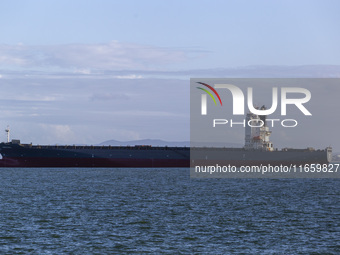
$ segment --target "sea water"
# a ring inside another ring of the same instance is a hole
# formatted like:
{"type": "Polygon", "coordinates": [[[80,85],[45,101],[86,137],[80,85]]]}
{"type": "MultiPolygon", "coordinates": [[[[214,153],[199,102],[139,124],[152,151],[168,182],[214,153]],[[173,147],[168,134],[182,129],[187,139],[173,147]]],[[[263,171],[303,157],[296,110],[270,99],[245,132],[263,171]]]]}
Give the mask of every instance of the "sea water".
{"type": "Polygon", "coordinates": [[[18,169],[2,168],[0,172],[0,254],[121,254],[125,253],[174,254],[235,254],[340,254],[340,179],[190,179],[189,169],[117,169],[63,168],[18,169]]]}

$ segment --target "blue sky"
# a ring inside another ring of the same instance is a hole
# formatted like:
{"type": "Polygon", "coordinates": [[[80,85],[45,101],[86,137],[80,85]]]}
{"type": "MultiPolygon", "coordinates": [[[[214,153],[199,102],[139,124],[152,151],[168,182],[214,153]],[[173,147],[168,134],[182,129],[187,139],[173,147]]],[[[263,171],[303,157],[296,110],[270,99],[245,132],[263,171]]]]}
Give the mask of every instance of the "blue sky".
{"type": "Polygon", "coordinates": [[[201,1],[100,1],[3,1],[0,13],[1,44],[15,45],[20,44],[31,46],[78,44],[102,45],[115,41],[122,45],[126,44],[163,50],[174,51],[178,54],[183,54],[181,58],[166,62],[161,68],[165,69],[229,67],[253,65],[282,65],[339,64],[340,52],[337,47],[340,43],[340,34],[336,32],[340,23],[339,11],[340,1],[201,1]]]}
{"type": "Polygon", "coordinates": [[[261,76],[298,77],[340,77],[340,34],[338,28],[340,24],[340,1],[153,1],[83,1],[29,1],[0,1],[0,85],[2,89],[0,126],[10,125],[14,136],[26,142],[40,143],[98,143],[109,139],[124,140],[150,138],[169,140],[189,140],[189,88],[189,77],[261,76]]]}

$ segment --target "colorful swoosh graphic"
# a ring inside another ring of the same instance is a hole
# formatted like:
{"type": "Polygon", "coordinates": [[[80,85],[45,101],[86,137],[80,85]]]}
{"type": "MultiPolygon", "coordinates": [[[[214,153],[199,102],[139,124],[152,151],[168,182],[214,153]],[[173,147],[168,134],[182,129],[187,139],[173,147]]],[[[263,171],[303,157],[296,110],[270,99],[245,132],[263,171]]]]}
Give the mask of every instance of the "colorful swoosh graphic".
{"type": "MultiPolygon", "coordinates": [[[[216,90],[211,86],[205,83],[200,82],[196,82],[207,87],[214,92],[214,93],[218,98],[221,105],[222,107],[222,102],[220,97],[216,90]]],[[[198,87],[197,88],[202,90],[206,92],[206,93],[210,95],[210,96],[213,100],[215,104],[216,105],[217,105],[216,101],[213,95],[208,90],[198,87]]]]}

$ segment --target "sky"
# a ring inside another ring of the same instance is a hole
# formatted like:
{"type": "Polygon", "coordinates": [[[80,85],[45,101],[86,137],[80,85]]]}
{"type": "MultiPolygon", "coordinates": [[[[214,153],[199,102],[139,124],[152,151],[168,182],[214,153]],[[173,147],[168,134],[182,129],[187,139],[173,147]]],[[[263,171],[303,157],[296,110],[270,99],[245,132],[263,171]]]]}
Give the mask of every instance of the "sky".
{"type": "MultiPolygon", "coordinates": [[[[340,32],[338,34],[340,2],[327,0],[313,1],[215,1],[135,1],[131,0],[121,1],[98,0],[94,1],[63,1],[14,0],[1,2],[0,17],[0,128],[10,126],[12,138],[18,138],[24,142],[38,144],[96,144],[107,140],[160,139],[172,141],[186,141],[190,139],[189,77],[340,77],[340,32]]],[[[5,132],[0,133],[0,141],[5,140],[5,132]]]]}

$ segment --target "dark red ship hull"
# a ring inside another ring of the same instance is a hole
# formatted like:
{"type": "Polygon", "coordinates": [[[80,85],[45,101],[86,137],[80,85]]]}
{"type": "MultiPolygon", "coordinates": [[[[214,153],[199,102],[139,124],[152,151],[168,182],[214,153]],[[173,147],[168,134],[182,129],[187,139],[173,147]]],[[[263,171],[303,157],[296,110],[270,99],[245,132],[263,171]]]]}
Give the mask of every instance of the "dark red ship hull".
{"type": "Polygon", "coordinates": [[[43,157],[27,158],[21,157],[19,158],[3,158],[0,162],[0,167],[103,167],[122,168],[126,167],[141,168],[148,168],[171,167],[190,167],[190,161],[187,159],[135,159],[116,159],[94,158],[96,159],[88,158],[49,158],[43,157]]]}

